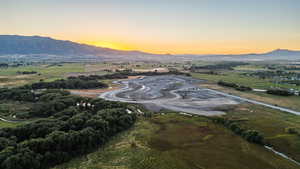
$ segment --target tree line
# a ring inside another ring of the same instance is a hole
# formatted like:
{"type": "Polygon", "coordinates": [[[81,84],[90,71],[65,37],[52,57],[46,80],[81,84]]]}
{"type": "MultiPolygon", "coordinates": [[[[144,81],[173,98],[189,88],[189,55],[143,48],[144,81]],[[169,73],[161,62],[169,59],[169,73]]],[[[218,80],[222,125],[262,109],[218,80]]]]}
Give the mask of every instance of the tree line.
{"type": "Polygon", "coordinates": [[[192,72],[197,72],[195,71],[203,69],[210,70],[216,70],[220,69],[225,70],[234,70],[234,67],[245,65],[247,65],[250,63],[240,62],[223,62],[225,63],[221,63],[210,65],[198,66],[194,65],[189,68],[192,72]]]}
{"type": "Polygon", "coordinates": [[[63,79],[57,80],[50,82],[46,82],[42,81],[34,83],[30,85],[26,85],[23,87],[20,88],[22,89],[34,89],[32,90],[41,89],[82,89],[101,88],[107,88],[108,86],[108,85],[102,82],[100,82],[96,80],[86,80],[77,78],[75,79],[63,79]]]}
{"type": "Polygon", "coordinates": [[[218,85],[228,87],[230,87],[240,91],[252,91],[252,88],[247,86],[239,85],[235,83],[223,82],[225,81],[220,81],[219,80],[218,85]]]}
{"type": "Polygon", "coordinates": [[[268,89],[266,93],[274,95],[285,96],[290,96],[294,95],[294,93],[288,90],[284,89],[280,89],[276,88],[277,89],[273,88],[275,89],[268,89]]]}
{"type": "Polygon", "coordinates": [[[125,71],[120,71],[112,74],[100,75],[92,75],[86,76],[82,75],[78,76],[71,76],[67,78],[70,80],[74,80],[78,79],[83,80],[96,80],[113,79],[127,79],[129,75],[130,76],[150,76],[167,75],[177,75],[192,76],[188,73],[181,72],[177,71],[163,72],[135,72],[127,70],[123,70],[125,71]]]}
{"type": "Polygon", "coordinates": [[[37,74],[39,72],[33,71],[17,71],[17,74],[37,74]]]}

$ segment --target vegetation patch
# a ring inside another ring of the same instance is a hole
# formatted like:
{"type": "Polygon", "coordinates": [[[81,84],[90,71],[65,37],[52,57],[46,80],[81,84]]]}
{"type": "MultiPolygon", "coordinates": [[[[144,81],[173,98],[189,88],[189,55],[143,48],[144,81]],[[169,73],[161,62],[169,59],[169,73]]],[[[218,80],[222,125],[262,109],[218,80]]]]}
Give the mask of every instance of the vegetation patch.
{"type": "Polygon", "coordinates": [[[218,84],[219,85],[227,87],[230,87],[240,91],[252,91],[252,88],[251,87],[239,85],[234,83],[230,83],[222,81],[219,81],[218,84]]]}
{"type": "Polygon", "coordinates": [[[150,118],[140,118],[133,128],[122,133],[113,139],[104,149],[100,149],[93,153],[71,161],[62,165],[55,167],[55,169],[87,169],[91,168],[100,169],[109,169],[113,168],[120,169],[195,169],[250,169],[248,168],[263,169],[267,168],[274,169],[278,168],[287,169],[295,169],[299,167],[295,164],[286,160],[261,146],[247,142],[239,136],[237,136],[229,130],[221,125],[214,123],[205,117],[193,117],[185,116],[173,113],[168,113],[163,115],[155,115],[150,118]]]}
{"type": "Polygon", "coordinates": [[[118,103],[106,101],[99,99],[91,99],[73,96],[68,92],[57,90],[48,90],[40,92],[34,92],[30,90],[23,89],[15,90],[5,89],[1,91],[0,100],[5,99],[14,101],[31,102],[35,105],[28,110],[26,118],[44,117],[44,119],[34,121],[30,123],[15,126],[14,128],[0,128],[0,165],[2,169],[23,169],[28,168],[33,169],[48,168],[54,165],[68,161],[72,158],[89,152],[103,145],[113,136],[118,133],[129,128],[134,124],[136,117],[136,113],[128,113],[127,109],[133,108],[125,103],[118,103]]]}
{"type": "Polygon", "coordinates": [[[197,70],[205,69],[212,70],[216,70],[220,69],[227,70],[234,70],[234,67],[245,65],[247,65],[250,63],[242,62],[224,62],[215,64],[210,65],[196,66],[191,66],[189,70],[193,72],[197,72],[197,70]]]}
{"type": "Polygon", "coordinates": [[[293,93],[287,90],[283,89],[268,89],[267,92],[269,94],[277,95],[282,96],[290,96],[295,95],[293,93]]]}
{"type": "Polygon", "coordinates": [[[300,154],[299,156],[300,148],[300,138],[298,134],[297,134],[300,130],[300,117],[296,115],[288,113],[283,112],[262,106],[250,104],[242,104],[231,110],[228,110],[224,117],[228,119],[233,119],[230,121],[234,121],[234,119],[243,119],[247,118],[247,120],[239,121],[238,123],[240,127],[246,129],[251,130],[255,130],[258,132],[263,134],[264,138],[264,143],[272,146],[276,150],[283,153],[296,160],[300,162],[300,154]]]}

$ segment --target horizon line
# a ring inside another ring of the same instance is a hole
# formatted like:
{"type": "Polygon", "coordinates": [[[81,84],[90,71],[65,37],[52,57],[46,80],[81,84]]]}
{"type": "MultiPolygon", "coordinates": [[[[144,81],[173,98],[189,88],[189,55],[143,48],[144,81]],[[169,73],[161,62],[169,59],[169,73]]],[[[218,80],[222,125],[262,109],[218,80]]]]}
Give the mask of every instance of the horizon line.
{"type": "Polygon", "coordinates": [[[203,55],[201,56],[210,55],[244,55],[259,54],[263,54],[278,50],[286,50],[300,52],[300,49],[296,49],[280,48],[276,48],[269,50],[265,50],[262,52],[250,52],[232,53],[201,53],[182,53],[158,52],[160,53],[153,52],[149,52],[144,50],[132,49],[122,49],[110,47],[100,46],[102,45],[96,45],[94,44],[81,41],[74,40],[62,39],[53,36],[35,35],[31,35],[13,34],[0,34],[0,36],[20,36],[35,37],[50,38],[56,40],[64,41],[68,41],[79,44],[86,45],[108,49],[115,50],[133,52],[140,52],[148,54],[161,55],[203,55]]]}

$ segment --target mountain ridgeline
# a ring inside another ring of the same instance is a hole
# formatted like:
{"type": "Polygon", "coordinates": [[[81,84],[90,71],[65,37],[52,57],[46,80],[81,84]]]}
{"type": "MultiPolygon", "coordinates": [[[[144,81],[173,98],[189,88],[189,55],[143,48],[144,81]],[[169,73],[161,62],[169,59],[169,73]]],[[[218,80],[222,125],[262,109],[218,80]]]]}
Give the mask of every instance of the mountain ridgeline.
{"type": "MultiPolygon", "coordinates": [[[[62,40],[58,40],[47,37],[35,36],[29,36],[7,35],[0,35],[0,54],[41,54],[64,55],[95,55],[114,54],[118,54],[127,53],[127,51],[123,51],[115,50],[107,48],[98,47],[90,45],[82,44],[69,41],[62,40]]],[[[133,53],[136,51],[128,51],[128,53],[133,53]]]]}
{"type": "Polygon", "coordinates": [[[60,61],[77,62],[111,61],[182,61],[200,60],[213,61],[244,61],[267,60],[300,60],[300,51],[295,51],[284,49],[278,49],[270,52],[258,54],[254,53],[252,54],[230,55],[181,55],[159,54],[154,54],[137,51],[128,51],[118,50],[100,47],[63,40],[57,40],[49,37],[33,36],[5,35],[0,35],[0,61],[16,61],[20,60],[27,61],[52,61],[56,62],[60,61]]]}

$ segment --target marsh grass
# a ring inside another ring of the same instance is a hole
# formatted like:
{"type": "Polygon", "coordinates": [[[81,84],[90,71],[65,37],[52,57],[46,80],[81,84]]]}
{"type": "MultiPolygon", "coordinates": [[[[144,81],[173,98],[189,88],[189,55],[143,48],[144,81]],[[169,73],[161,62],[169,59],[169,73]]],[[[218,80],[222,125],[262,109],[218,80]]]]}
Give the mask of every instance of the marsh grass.
{"type": "Polygon", "coordinates": [[[117,136],[107,145],[103,148],[96,151],[84,157],[79,158],[72,161],[56,167],[56,169],[69,169],[73,168],[88,169],[181,169],[264,169],[268,168],[295,169],[298,167],[292,163],[272,153],[261,146],[249,143],[222,126],[213,123],[205,117],[192,117],[181,115],[174,113],[170,113],[163,115],[157,115],[148,119],[140,119],[133,128],[117,136]],[[135,146],[131,146],[134,140],[135,146]]]}

